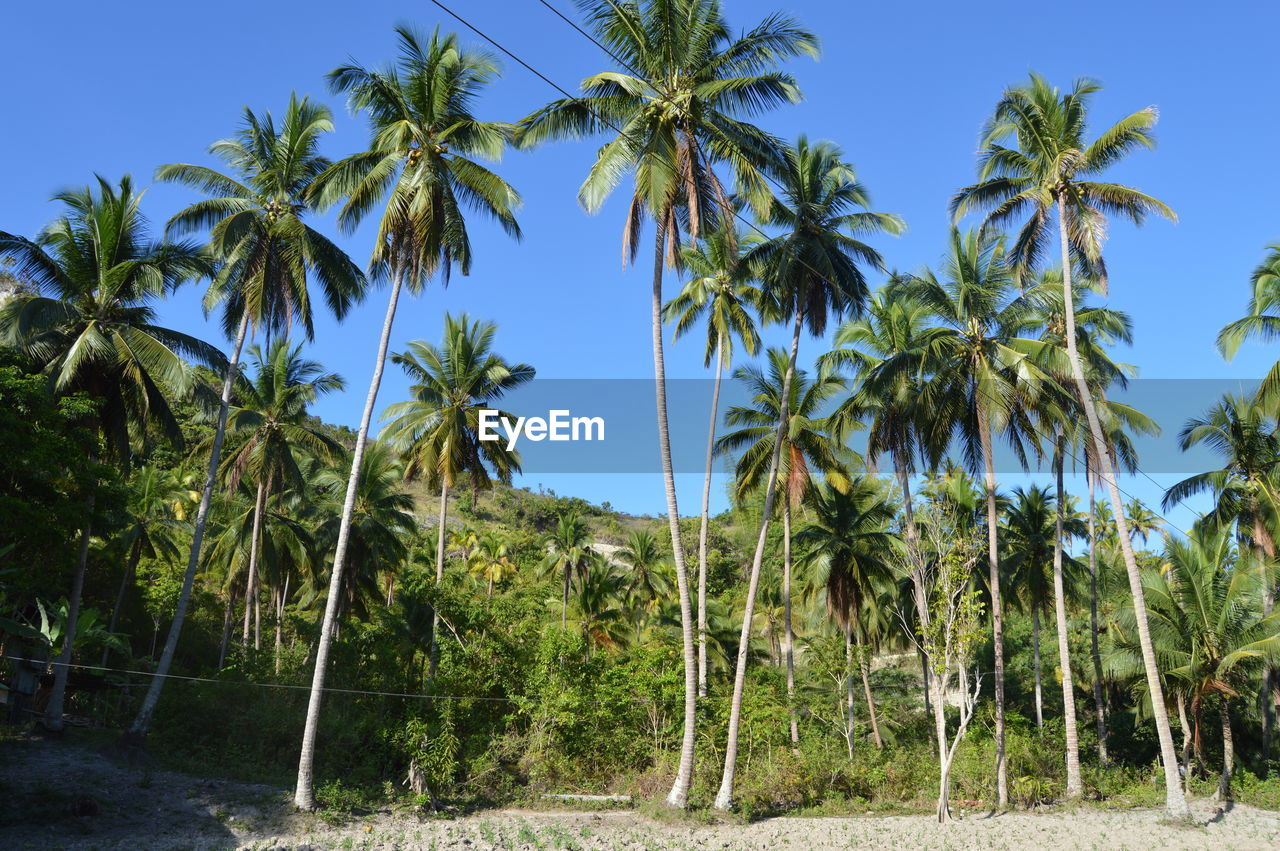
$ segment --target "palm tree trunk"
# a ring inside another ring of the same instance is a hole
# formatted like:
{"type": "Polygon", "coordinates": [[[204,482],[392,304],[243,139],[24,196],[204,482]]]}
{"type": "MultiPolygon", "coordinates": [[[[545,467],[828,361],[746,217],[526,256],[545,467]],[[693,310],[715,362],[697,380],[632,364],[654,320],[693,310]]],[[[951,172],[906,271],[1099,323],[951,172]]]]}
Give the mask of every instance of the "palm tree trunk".
{"type": "Polygon", "coordinates": [[[714,802],[715,809],[727,810],[731,807],[738,747],[738,737],[755,599],[758,589],[769,523],[777,493],[777,475],[780,464],[780,456],[789,418],[789,395],[796,364],[804,314],[802,303],[795,313],[789,360],[782,387],[779,419],[766,478],[766,493],[761,519],[761,527],[757,540],[750,572],[738,650],[722,781],[714,802]]]}
{"type": "Polygon", "coordinates": [[[230,588],[228,588],[224,609],[224,620],[219,651],[218,670],[222,670],[225,665],[227,649],[231,632],[233,619],[233,595],[230,588]]]}
{"type": "Polygon", "coordinates": [[[1039,606],[1033,604],[1032,609],[1033,641],[1033,663],[1034,697],[1037,731],[1043,732],[1042,664],[1040,648],[1040,613],[1039,606]]]}
{"type": "Polygon", "coordinates": [[[1103,672],[1099,647],[1098,606],[1098,577],[1095,488],[1095,478],[1091,470],[1086,466],[1089,494],[1089,513],[1088,517],[1090,592],[1090,624],[1091,656],[1094,674],[1092,687],[1096,716],[1099,762],[1106,766],[1109,762],[1107,744],[1107,722],[1102,688],[1103,672]]]}
{"type": "Polygon", "coordinates": [[[854,667],[852,633],[852,626],[847,622],[844,630],[845,646],[845,659],[846,663],[845,682],[846,724],[845,736],[847,744],[847,751],[849,759],[853,759],[855,731],[854,698],[854,667]]]}
{"type": "Polygon", "coordinates": [[[1230,788],[1234,765],[1234,746],[1229,711],[1228,701],[1224,699],[1220,707],[1220,715],[1223,743],[1223,762],[1219,785],[1215,795],[1217,800],[1228,800],[1232,797],[1230,788]]]}
{"type": "Polygon", "coordinates": [[[281,657],[283,640],[282,622],[288,595],[290,580],[290,575],[286,571],[284,585],[278,597],[275,612],[275,638],[274,659],[275,673],[279,675],[281,667],[281,657]]]}
{"type": "MultiPolygon", "coordinates": [[[[127,589],[136,575],[137,566],[140,560],[143,536],[139,535],[131,548],[129,558],[117,592],[111,616],[107,628],[107,633],[115,633],[127,589]]],[[[108,646],[104,648],[100,666],[105,667],[108,660],[111,648],[108,646]]]]}
{"type": "Polygon", "coordinates": [[[260,547],[261,533],[261,525],[266,488],[266,482],[260,480],[257,487],[251,536],[249,562],[245,590],[245,606],[242,633],[242,647],[248,648],[252,610],[255,606],[257,598],[257,564],[260,547]]]}
{"type": "Polygon", "coordinates": [[[790,734],[793,752],[798,753],[799,738],[797,714],[795,704],[794,636],[793,631],[791,586],[792,582],[791,511],[790,499],[784,494],[783,507],[783,548],[784,552],[783,567],[784,622],[782,651],[785,662],[790,734]]]}
{"type": "Polygon", "coordinates": [[[1067,774],[1066,795],[1068,799],[1079,797],[1083,792],[1079,755],[1079,745],[1073,679],[1068,641],[1068,625],[1065,603],[1065,586],[1063,572],[1065,504],[1066,497],[1064,479],[1064,450],[1062,429],[1060,425],[1056,428],[1055,462],[1057,487],[1053,575],[1055,619],[1059,650],[1059,665],[1062,672],[1063,714],[1064,718],[1067,774]]]}
{"type": "Polygon", "coordinates": [[[1140,572],[1129,534],[1117,480],[1077,349],[1073,288],[1071,282],[1070,252],[1065,218],[1066,210],[1065,200],[1060,196],[1057,200],[1065,314],[1065,337],[1077,392],[1086,416],[1094,443],[1101,450],[1098,454],[1099,471],[1108,488],[1131,591],[1138,634],[1165,774],[1167,815],[1172,819],[1184,821],[1191,817],[1177,768],[1177,759],[1164,698],[1164,692],[1151,638],[1140,572]]]}
{"type": "Polygon", "coordinates": [[[715,439],[717,428],[719,398],[723,368],[723,340],[719,340],[717,346],[716,364],[706,458],[699,536],[698,598],[697,602],[698,642],[698,697],[705,697],[707,690],[707,571],[706,567],[708,546],[709,514],[715,439]]]}
{"type": "Polygon", "coordinates": [[[85,518],[79,541],[77,560],[68,605],[68,611],[63,640],[64,646],[55,664],[54,682],[41,725],[52,733],[63,731],[63,714],[66,688],[74,652],[74,642],[77,632],[79,612],[87,566],[93,516],[96,500],[96,491],[91,491],[86,501],[85,518]]]}
{"type": "Polygon", "coordinates": [[[387,352],[402,282],[401,273],[394,276],[374,369],[353,453],[352,463],[331,573],[327,600],[318,643],[300,756],[294,800],[297,807],[304,810],[314,810],[313,774],[316,736],[327,668],[327,663],[337,618],[346,553],[360,480],[361,466],[368,440],[368,434],[385,365],[387,352]]]}
{"type": "Polygon", "coordinates": [[[562,583],[562,621],[561,626],[562,630],[567,629],[567,610],[569,602],[571,578],[571,566],[566,562],[563,572],[562,583]]]}
{"type": "Polygon", "coordinates": [[[859,638],[857,649],[857,654],[864,694],[868,709],[873,738],[877,749],[883,749],[883,744],[878,725],[878,716],[869,681],[870,665],[866,655],[864,646],[859,638]]]}
{"type": "Polygon", "coordinates": [[[216,483],[231,395],[250,316],[246,310],[241,320],[232,354],[222,388],[218,418],[210,453],[209,465],[196,516],[190,553],[175,612],[157,668],[137,715],[125,736],[126,741],[140,746],[145,741],[154,711],[174,657],[179,636],[186,616],[197,571],[199,567],[202,542],[206,530],[213,491],[216,483]]]}
{"type": "MultiPolygon", "coordinates": [[[[1253,525],[1254,548],[1261,580],[1262,594],[1262,611],[1264,617],[1268,617],[1273,613],[1275,598],[1275,588],[1270,579],[1270,567],[1276,555],[1274,542],[1264,523],[1260,512],[1255,511],[1253,525]]],[[[1269,664],[1264,666],[1262,676],[1262,742],[1261,752],[1263,763],[1270,759],[1277,701],[1275,669],[1269,664]]]]}
{"type": "Polygon", "coordinates": [[[999,574],[996,487],[991,428],[986,408],[979,398],[977,405],[977,415],[985,472],[989,580],[992,611],[994,674],[997,805],[1002,808],[1008,806],[1008,787],[1005,739],[1005,715],[1003,617],[999,574]]]}
{"type": "MultiPolygon", "coordinates": [[[[448,496],[449,485],[442,474],[442,481],[439,504],[439,517],[437,537],[435,582],[438,590],[441,586],[444,576],[445,542],[448,496]]],[[[439,648],[437,637],[440,622],[438,607],[433,606],[433,613],[431,639],[429,655],[429,667],[428,682],[434,682],[438,670],[439,648]]]]}
{"type": "Polygon", "coordinates": [[[1180,724],[1182,732],[1182,751],[1181,755],[1182,773],[1184,777],[1188,775],[1190,770],[1190,762],[1192,746],[1191,731],[1186,712],[1185,699],[1184,695],[1179,693],[1176,698],[1180,724]]]}
{"type": "MultiPolygon", "coordinates": [[[[912,591],[918,619],[918,630],[921,636],[928,625],[929,619],[924,569],[920,555],[918,530],[915,522],[914,511],[907,465],[900,450],[893,453],[896,474],[903,494],[904,519],[907,536],[908,557],[911,565],[912,591]]],[[[930,710],[930,676],[929,667],[922,652],[922,682],[924,697],[924,704],[926,715],[930,710]]]]}
{"type": "Polygon", "coordinates": [[[697,657],[694,632],[694,616],[683,544],[681,539],[669,431],[663,341],[663,298],[662,287],[664,252],[667,238],[678,239],[678,234],[667,234],[663,217],[655,216],[655,246],[651,301],[651,318],[655,387],[655,402],[660,455],[679,601],[685,682],[683,729],[680,760],[676,776],[666,800],[669,806],[682,808],[686,806],[693,775],[696,737],[697,709],[697,657]]]}

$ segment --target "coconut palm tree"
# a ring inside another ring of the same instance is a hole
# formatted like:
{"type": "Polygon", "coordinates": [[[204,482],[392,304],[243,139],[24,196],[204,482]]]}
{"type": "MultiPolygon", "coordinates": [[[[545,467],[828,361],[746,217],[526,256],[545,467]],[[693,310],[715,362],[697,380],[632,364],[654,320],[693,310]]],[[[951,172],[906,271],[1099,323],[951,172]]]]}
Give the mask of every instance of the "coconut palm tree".
{"type": "Polygon", "coordinates": [[[230,173],[195,164],[170,164],[157,168],[157,180],[179,183],[210,196],[187,207],[168,221],[167,232],[174,234],[208,231],[208,252],[220,265],[205,296],[206,311],[222,305],[223,330],[234,342],[224,378],[207,471],[194,524],[192,543],[183,584],[156,674],[127,735],[131,741],[144,741],[172,660],[189,605],[220,462],[225,425],[244,342],[251,329],[288,333],[296,322],[311,338],[313,329],[310,287],[318,284],[329,307],[339,320],[364,295],[365,277],[340,248],[305,222],[313,208],[307,196],[329,161],[318,153],[319,138],[333,127],[328,108],[293,95],[278,125],[270,112],[257,114],[246,108],[242,128],[233,137],[215,142],[208,150],[229,167],[230,173]]]}
{"type": "MultiPolygon", "coordinates": [[[[382,416],[388,423],[381,436],[403,454],[407,479],[425,478],[440,489],[437,531],[436,582],[443,582],[448,497],[450,490],[465,475],[475,491],[491,486],[493,477],[508,485],[513,473],[520,471],[520,456],[503,441],[481,440],[480,412],[493,409],[506,393],[532,380],[536,370],[527,364],[507,362],[492,350],[497,324],[445,314],[444,340],[440,347],[423,341],[410,342],[405,352],[392,355],[392,361],[402,366],[412,382],[410,400],[390,406],[382,416]]],[[[430,679],[434,679],[439,647],[433,644],[430,679]]],[[[498,416],[511,417],[500,410],[498,416]]]]}
{"type": "MultiPolygon", "coordinates": [[[[1274,564],[1277,550],[1273,534],[1280,516],[1280,434],[1270,408],[1257,400],[1227,395],[1206,414],[1189,420],[1179,433],[1179,445],[1185,451],[1203,444],[1222,458],[1222,466],[1187,478],[1173,485],[1164,496],[1163,505],[1166,509],[1196,495],[1209,492],[1215,500],[1209,518],[1220,527],[1237,526],[1239,538],[1251,547],[1253,563],[1258,571],[1263,616],[1272,615],[1275,602],[1274,564]]],[[[1263,753],[1269,755],[1275,715],[1274,671],[1268,668],[1263,675],[1263,753]]]]}
{"type": "Polygon", "coordinates": [[[250,542],[242,636],[242,646],[249,644],[251,616],[254,622],[254,649],[260,649],[260,614],[258,608],[258,558],[266,509],[276,490],[301,487],[305,480],[298,462],[298,453],[328,463],[343,455],[343,446],[309,421],[307,406],[323,395],[344,389],[345,383],[337,373],[324,373],[321,363],[302,357],[300,345],[294,347],[287,338],[275,337],[265,350],[255,345],[248,350],[255,374],[253,380],[240,382],[236,403],[229,408],[225,429],[234,442],[219,470],[229,489],[235,491],[247,474],[255,483],[254,519],[250,542]]]}
{"type": "Polygon", "coordinates": [[[1057,384],[1040,365],[1049,344],[1023,335],[1035,326],[1034,305],[1016,290],[1002,239],[952,229],[940,276],[927,269],[904,280],[904,284],[933,315],[940,328],[921,345],[892,358],[883,366],[880,381],[893,382],[898,374],[928,374],[919,402],[928,419],[920,441],[932,463],[957,437],[970,470],[984,470],[987,533],[988,581],[993,636],[997,794],[1000,807],[1008,804],[1007,771],[1004,743],[1004,673],[1003,626],[998,543],[998,507],[993,441],[1001,433],[1024,466],[1028,447],[1040,451],[1033,418],[1043,397],[1051,396],[1057,384]]]}
{"type": "Polygon", "coordinates": [[[655,536],[649,530],[629,530],[625,543],[614,553],[614,558],[624,570],[621,574],[629,603],[641,618],[655,614],[661,602],[669,596],[671,588],[669,573],[670,566],[655,536]]]}
{"type": "MultiPolygon", "coordinates": [[[[1217,339],[1218,348],[1229,362],[1244,342],[1255,337],[1268,342],[1275,339],[1280,332],[1280,317],[1276,314],[1280,306],[1280,242],[1267,246],[1265,259],[1252,271],[1250,282],[1251,290],[1246,316],[1230,323],[1221,330],[1217,339]]],[[[1280,395],[1280,360],[1268,373],[1259,386],[1258,393],[1260,400],[1274,406],[1280,395]]]]}
{"type": "Polygon", "coordinates": [[[655,223],[651,310],[659,449],[681,611],[686,683],[681,761],[667,803],[684,808],[692,778],[696,727],[697,669],[691,596],[680,534],[668,427],[662,329],[664,265],[677,266],[681,231],[694,240],[735,213],[713,165],[727,161],[743,194],[758,204],[765,198],[763,170],[777,163],[779,145],[773,137],[742,119],[779,105],[798,102],[801,95],[792,76],[776,69],[784,61],[802,55],[817,56],[817,38],[783,15],[772,15],[734,39],[723,16],[721,0],[591,0],[582,6],[588,27],[622,67],[590,76],[582,82],[583,96],[554,101],[520,122],[520,141],[525,147],[553,139],[575,139],[610,132],[618,134],[601,148],[578,196],[586,210],[595,213],[629,172],[635,185],[624,226],[622,248],[624,264],[635,260],[645,217],[655,223]]]}
{"type": "MultiPolygon", "coordinates": [[[[849,488],[849,469],[857,458],[834,434],[834,423],[820,413],[846,387],[839,377],[822,371],[811,381],[802,369],[794,374],[789,386],[789,398],[784,406],[781,391],[791,364],[787,352],[773,347],[767,352],[768,374],[751,364],[735,370],[734,378],[746,387],[752,406],[734,406],[725,413],[726,426],[737,427],[717,441],[717,452],[738,454],[735,470],[735,497],[740,504],[761,490],[772,459],[774,442],[778,439],[777,423],[781,411],[786,410],[789,420],[777,476],[784,493],[781,509],[783,524],[783,567],[781,593],[783,613],[780,652],[787,671],[788,701],[795,701],[793,602],[792,516],[810,488],[812,471],[820,474],[831,484],[841,490],[849,488]]],[[[791,712],[792,747],[798,746],[798,725],[793,705],[791,712]]]]}
{"type": "Polygon", "coordinates": [[[817,573],[815,578],[824,583],[828,613],[845,635],[847,700],[850,728],[852,723],[854,657],[857,657],[874,740],[877,748],[883,747],[877,713],[868,678],[869,668],[863,646],[866,635],[864,609],[869,601],[877,601],[882,590],[893,584],[893,563],[903,549],[901,540],[890,530],[896,511],[878,487],[864,479],[853,480],[843,492],[829,485],[816,488],[809,492],[808,502],[812,519],[804,524],[795,538],[801,562],[817,573]]]}
{"type": "Polygon", "coordinates": [[[513,548],[507,536],[497,531],[488,531],[479,537],[478,544],[468,561],[470,572],[487,582],[486,598],[492,600],[495,586],[505,582],[515,576],[519,568],[513,558],[513,548]]]}
{"type": "MultiPolygon", "coordinates": [[[[133,437],[156,428],[179,446],[182,436],[167,396],[189,391],[192,377],[186,357],[217,369],[226,361],[214,347],[195,338],[155,324],[155,303],[185,282],[210,274],[211,263],[189,243],[150,240],[140,206],[142,195],[126,175],[116,187],[100,176],[97,186],[59,193],[54,198],[66,212],[32,239],[0,231],[0,257],[9,260],[25,288],[9,296],[0,308],[0,340],[24,352],[42,373],[49,376],[56,394],[85,393],[97,403],[94,425],[115,462],[127,465],[133,437]]],[[[43,722],[50,729],[61,730],[66,686],[87,565],[96,492],[89,492],[69,598],[65,640],[43,722]]]]}
{"type": "MultiPolygon", "coordinates": [[[[469,274],[473,258],[464,209],[493,219],[510,237],[521,237],[514,211],[520,206],[520,195],[505,181],[476,160],[499,158],[513,132],[512,124],[477,120],[472,107],[482,90],[499,75],[499,66],[492,55],[460,45],[455,35],[435,32],[425,40],[406,26],[396,28],[400,57],[389,67],[375,71],[355,63],[337,67],[328,77],[332,91],[347,94],[351,110],[369,114],[372,136],[368,149],[339,161],[319,176],[314,197],[324,206],[340,202],[338,225],[350,233],[381,204],[383,209],[369,266],[372,277],[390,281],[390,294],[366,402],[353,451],[350,477],[331,578],[334,592],[341,584],[363,460],[402,286],[418,293],[437,273],[445,286],[455,265],[463,275],[469,274]]],[[[339,595],[329,593],[334,608],[326,610],[319,641],[294,801],[300,809],[314,809],[313,778],[314,743],[339,595]]]]}
{"type": "Polygon", "coordinates": [[[665,306],[666,319],[675,323],[674,337],[678,339],[706,315],[706,341],[704,366],[710,367],[713,359],[715,363],[711,410],[698,542],[697,619],[698,655],[698,694],[705,697],[707,685],[707,630],[706,567],[712,473],[721,381],[725,367],[732,362],[735,337],[741,341],[743,349],[752,357],[758,352],[760,342],[753,313],[761,308],[761,291],[753,284],[741,259],[743,249],[754,244],[753,236],[737,232],[733,221],[726,221],[717,229],[706,234],[704,240],[687,245],[680,254],[683,265],[691,275],[678,296],[665,306]]]}
{"type": "MultiPolygon", "coordinates": [[[[1163,565],[1143,572],[1152,638],[1171,690],[1177,688],[1189,695],[1195,751],[1202,754],[1201,715],[1207,700],[1218,698],[1223,742],[1223,764],[1217,796],[1229,798],[1234,749],[1230,718],[1231,701],[1256,682],[1254,677],[1280,657],[1280,614],[1262,615],[1258,605],[1258,572],[1238,565],[1230,528],[1202,521],[1187,540],[1166,536],[1163,565]]],[[[1142,657],[1130,631],[1119,630],[1114,661],[1124,671],[1138,672],[1142,657]]]]}
{"type": "Polygon", "coordinates": [[[590,544],[590,530],[577,511],[567,510],[559,515],[555,527],[544,539],[547,554],[542,565],[544,571],[551,574],[561,574],[563,587],[561,628],[566,628],[572,582],[575,575],[583,582],[592,564],[599,556],[590,544]]]}
{"type": "Polygon", "coordinates": [[[802,330],[821,337],[829,319],[862,312],[870,295],[863,267],[884,268],[879,253],[860,238],[870,234],[899,233],[905,226],[898,216],[869,211],[870,196],[837,146],[828,142],[810,143],[803,135],[786,152],[778,173],[779,191],[762,211],[761,220],[779,232],[750,251],[744,261],[757,270],[767,303],[779,321],[790,320],[792,327],[788,364],[781,385],[781,404],[765,485],[764,507],[750,574],[730,718],[724,771],[714,805],[719,809],[730,808],[736,764],[742,693],[745,684],[746,638],[777,489],[777,476],[789,415],[788,404],[802,330]]]}
{"type": "MultiPolygon", "coordinates": [[[[1005,90],[983,132],[978,183],[958,190],[950,205],[956,219],[973,209],[987,209],[983,227],[999,226],[1028,215],[1010,249],[1015,273],[1021,280],[1042,258],[1056,213],[1065,312],[1064,335],[1075,388],[1095,445],[1105,446],[1102,426],[1077,347],[1074,289],[1072,285],[1073,263],[1096,273],[1105,286],[1106,272],[1102,254],[1107,215],[1120,215],[1140,225],[1150,212],[1175,220],[1175,213],[1164,203],[1131,187],[1093,180],[1137,148],[1153,146],[1157,112],[1153,106],[1128,115],[1087,142],[1088,103],[1100,86],[1091,80],[1079,80],[1065,94],[1034,73],[1028,83],[1005,90]]],[[[1149,688],[1152,693],[1166,782],[1166,804],[1170,817],[1183,820],[1190,816],[1176,767],[1176,753],[1160,690],[1159,672],[1153,652],[1143,651],[1149,688]]],[[[1110,456],[1103,451],[1098,470],[1113,503],[1140,635],[1148,633],[1141,596],[1143,591],[1139,569],[1123,515],[1121,497],[1110,456]]]]}

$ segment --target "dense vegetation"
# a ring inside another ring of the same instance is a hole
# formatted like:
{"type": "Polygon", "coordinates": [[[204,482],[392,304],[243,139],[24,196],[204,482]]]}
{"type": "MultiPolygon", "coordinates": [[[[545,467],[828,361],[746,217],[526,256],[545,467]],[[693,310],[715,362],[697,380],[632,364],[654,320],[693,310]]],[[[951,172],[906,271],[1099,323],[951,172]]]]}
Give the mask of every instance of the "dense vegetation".
{"type": "MultiPolygon", "coordinates": [[[[1087,797],[1187,812],[1186,791],[1280,806],[1276,753],[1280,616],[1274,613],[1280,472],[1280,364],[1254,397],[1229,397],[1179,430],[1182,447],[1210,446],[1223,464],[1172,487],[1165,505],[1208,496],[1212,509],[1185,535],[1119,488],[1118,472],[1137,469],[1133,438],[1158,424],[1106,395],[1136,372],[1113,355],[1135,333],[1127,314],[1102,302],[1106,217],[1174,216],[1156,197],[1103,180],[1108,166],[1153,143],[1154,109],[1137,111],[1098,131],[1087,124],[1092,81],[1061,90],[1035,75],[1003,92],[985,126],[976,182],[954,193],[952,233],[934,261],[909,274],[887,274],[874,243],[905,223],[878,211],[839,145],[803,136],[784,142],[749,123],[753,115],[801,98],[784,61],[818,54],[817,36],[780,15],[733,35],[716,0],[584,3],[586,24],[620,63],[516,123],[481,120],[485,87],[500,84],[496,58],[449,35],[398,29],[396,60],[385,67],[339,66],[327,82],[370,122],[370,147],[334,161],[319,153],[331,112],[314,99],[294,97],[280,115],[246,110],[240,130],[210,148],[224,170],[184,162],[159,166],[156,179],[183,183],[204,197],[152,229],[129,177],[57,196],[64,213],[38,235],[0,234],[0,646],[7,663],[34,657],[49,673],[23,718],[56,733],[70,716],[117,727],[173,764],[295,785],[298,806],[353,806],[378,799],[467,806],[561,792],[610,791],[753,813],[819,808],[933,808],[946,821],[951,803],[1022,806],[1087,797]],[[505,148],[605,136],[579,194],[588,212],[634,177],[622,251],[634,262],[651,225],[653,349],[668,517],[650,519],[511,486],[520,454],[477,437],[479,414],[534,377],[536,352],[504,353],[500,328],[470,316],[443,316],[442,337],[388,351],[398,300],[475,263],[468,232],[478,218],[518,239],[519,194],[488,166],[505,148]],[[669,447],[662,347],[666,333],[703,335],[715,383],[701,516],[679,516],[669,447]],[[390,294],[367,403],[357,431],[317,421],[307,407],[345,384],[321,364],[326,340],[311,346],[317,304],[340,317],[381,283],[390,294]],[[230,351],[159,325],[165,295],[201,284],[230,351]],[[376,218],[377,238],[364,271],[310,222],[330,208],[344,230],[376,218]],[[1053,473],[1048,485],[1002,489],[994,462],[996,444],[1053,473]],[[735,470],[729,511],[709,516],[711,472],[718,456],[735,470]],[[404,369],[413,387],[374,423],[383,369],[404,369]],[[720,410],[720,383],[736,355],[749,404],[720,410]],[[1088,493],[1065,493],[1064,470],[1073,458],[1089,470],[1088,493]],[[789,329],[789,349],[764,349],[758,331],[774,322],[789,329]],[[826,342],[815,364],[797,363],[805,334],[826,342]]],[[[1248,315],[1221,332],[1222,352],[1276,333],[1280,251],[1274,247],[1254,276],[1248,315]]]]}

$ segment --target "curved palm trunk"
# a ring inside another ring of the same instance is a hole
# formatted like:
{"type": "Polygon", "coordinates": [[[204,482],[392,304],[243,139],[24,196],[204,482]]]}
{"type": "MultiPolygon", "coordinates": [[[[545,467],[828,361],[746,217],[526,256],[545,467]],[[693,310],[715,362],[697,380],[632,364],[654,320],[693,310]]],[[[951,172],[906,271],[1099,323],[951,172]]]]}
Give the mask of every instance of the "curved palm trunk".
{"type": "Polygon", "coordinates": [[[342,585],[342,575],[360,480],[361,466],[368,440],[368,434],[383,372],[402,281],[401,275],[395,274],[393,282],[374,369],[352,457],[352,463],[334,557],[324,615],[316,653],[316,658],[302,742],[294,800],[297,807],[304,810],[314,810],[313,776],[315,745],[320,709],[327,672],[327,663],[336,624],[342,585]]]}
{"type": "Polygon", "coordinates": [[[791,512],[790,499],[784,495],[783,508],[783,547],[784,551],[783,570],[784,622],[782,645],[782,653],[786,668],[786,679],[790,734],[793,752],[798,753],[799,737],[797,715],[795,705],[794,636],[793,632],[791,587],[792,581],[791,522],[791,512]]]}
{"type": "Polygon", "coordinates": [[[1063,712],[1064,718],[1067,774],[1066,795],[1068,799],[1079,797],[1083,791],[1079,757],[1079,745],[1073,679],[1068,641],[1068,625],[1065,604],[1064,578],[1063,574],[1065,501],[1064,466],[1064,452],[1062,427],[1056,428],[1055,467],[1057,485],[1053,577],[1055,618],[1059,651],[1059,665],[1062,672],[1063,712]]]}
{"type": "Polygon", "coordinates": [[[989,581],[991,593],[994,667],[996,770],[998,807],[1008,806],[1008,787],[1005,739],[1005,716],[1003,617],[999,574],[996,488],[991,429],[985,405],[978,401],[977,414],[985,472],[989,581]]]}
{"type": "MultiPolygon", "coordinates": [[[[668,235],[663,220],[655,216],[655,247],[651,299],[651,317],[655,388],[655,399],[660,458],[662,466],[669,527],[676,573],[680,610],[685,682],[683,732],[677,774],[666,800],[669,806],[682,808],[686,806],[693,775],[696,738],[697,665],[694,629],[694,617],[684,550],[679,527],[679,518],[669,434],[663,342],[663,301],[662,286],[664,251],[668,235]]],[[[670,234],[676,240],[679,234],[670,234]]]]}
{"type": "Polygon", "coordinates": [[[718,406],[723,368],[723,340],[717,343],[716,367],[713,390],[700,521],[697,613],[698,692],[699,697],[705,697],[707,690],[707,572],[706,567],[708,546],[709,512],[713,465],[715,436],[717,430],[718,406]]]}
{"type": "Polygon", "coordinates": [[[1228,700],[1223,699],[1220,709],[1220,715],[1223,745],[1223,763],[1219,784],[1214,797],[1220,800],[1229,800],[1231,796],[1231,782],[1234,766],[1234,744],[1230,720],[1228,700]]]}
{"type": "Polygon", "coordinates": [[[1091,470],[1086,468],[1089,493],[1089,514],[1088,519],[1090,590],[1090,624],[1091,656],[1094,675],[1092,688],[1095,707],[1099,758],[1100,763],[1104,765],[1110,763],[1107,747],[1107,722],[1102,687],[1103,672],[1098,637],[1098,566],[1096,554],[1097,539],[1096,526],[1095,479],[1091,470]]]}
{"type": "Polygon", "coordinates": [[[266,481],[260,481],[257,487],[251,536],[250,553],[245,590],[245,607],[242,632],[242,647],[248,648],[252,610],[256,608],[257,592],[257,563],[260,550],[261,534],[261,525],[266,489],[266,481]]]}
{"type": "Polygon", "coordinates": [[[74,652],[74,641],[76,634],[91,537],[92,518],[96,501],[96,492],[91,492],[86,502],[85,519],[79,542],[77,560],[69,601],[63,648],[55,664],[54,682],[41,725],[51,732],[60,732],[63,728],[63,714],[66,688],[74,652]]]}
{"type": "Polygon", "coordinates": [[[188,609],[196,575],[199,567],[202,543],[207,524],[225,433],[231,395],[249,322],[249,314],[245,312],[239,327],[221,393],[218,418],[210,453],[209,465],[196,516],[190,553],[175,612],[157,668],[137,715],[125,736],[126,741],[141,745],[148,733],[152,717],[175,654],[177,644],[188,609]]]}
{"type": "Polygon", "coordinates": [[[722,780],[714,802],[715,808],[725,810],[731,807],[738,749],[738,737],[755,599],[758,589],[769,523],[777,493],[777,475],[780,464],[780,455],[789,417],[789,395],[797,359],[804,312],[802,307],[795,313],[789,361],[782,385],[779,419],[766,478],[766,495],[762,513],[761,526],[755,549],[749,578],[738,651],[722,780]]]}
{"type": "MultiPolygon", "coordinates": [[[[444,576],[445,542],[448,496],[448,484],[442,474],[442,482],[439,505],[439,517],[436,554],[436,567],[435,578],[437,589],[441,586],[444,576]]],[[[428,678],[429,682],[434,682],[438,670],[439,648],[437,637],[440,621],[438,608],[433,605],[433,614],[431,640],[429,655],[429,671],[428,678]]]]}
{"type": "MultiPolygon", "coordinates": [[[[107,629],[107,633],[115,633],[127,589],[136,575],[136,570],[140,560],[143,536],[139,535],[131,549],[128,561],[118,589],[110,620],[107,629]]],[[[109,658],[111,648],[108,646],[104,648],[100,666],[105,667],[109,658]]]]}
{"type": "Polygon", "coordinates": [[[878,716],[869,681],[870,666],[864,646],[859,638],[857,649],[858,659],[865,699],[867,705],[874,743],[877,749],[883,749],[883,744],[878,725],[878,716]]]}
{"type": "Polygon", "coordinates": [[[1043,733],[1043,705],[1042,682],[1042,667],[1040,633],[1040,609],[1038,605],[1033,605],[1032,610],[1033,634],[1033,663],[1034,697],[1037,731],[1043,733]]]}
{"type": "Polygon", "coordinates": [[[1177,756],[1172,737],[1160,674],[1152,643],[1140,573],[1133,548],[1110,455],[1107,451],[1100,424],[1077,350],[1076,331],[1069,247],[1065,218],[1065,202],[1060,196],[1057,203],[1066,326],[1065,336],[1077,392],[1086,416],[1093,441],[1102,451],[1098,453],[1099,471],[1108,488],[1132,596],[1139,640],[1160,748],[1166,783],[1166,807],[1169,817],[1178,820],[1189,820],[1190,813],[1177,768],[1177,756]]]}

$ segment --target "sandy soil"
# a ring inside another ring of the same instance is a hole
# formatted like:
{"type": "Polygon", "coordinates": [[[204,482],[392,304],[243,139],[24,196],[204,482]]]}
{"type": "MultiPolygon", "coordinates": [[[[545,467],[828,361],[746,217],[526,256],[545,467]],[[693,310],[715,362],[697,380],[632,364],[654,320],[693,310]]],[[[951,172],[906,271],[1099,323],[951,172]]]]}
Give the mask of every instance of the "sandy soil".
{"type": "Polygon", "coordinates": [[[1218,813],[1210,801],[1195,802],[1196,827],[1163,825],[1158,811],[1082,809],[1046,814],[971,815],[943,828],[926,816],[846,818],[778,818],[747,824],[703,825],[681,820],[655,821],[631,811],[573,812],[504,810],[479,813],[455,820],[423,820],[401,813],[374,813],[335,827],[314,816],[291,813],[287,790],[197,778],[120,764],[98,752],[67,743],[26,741],[0,743],[0,848],[189,849],[277,848],[310,849],[348,848],[385,849],[641,849],[686,848],[722,849],[947,848],[1247,849],[1280,848],[1280,813],[1239,806],[1218,813]]]}

